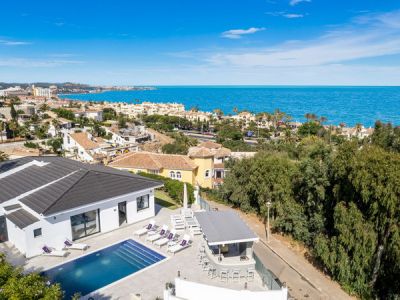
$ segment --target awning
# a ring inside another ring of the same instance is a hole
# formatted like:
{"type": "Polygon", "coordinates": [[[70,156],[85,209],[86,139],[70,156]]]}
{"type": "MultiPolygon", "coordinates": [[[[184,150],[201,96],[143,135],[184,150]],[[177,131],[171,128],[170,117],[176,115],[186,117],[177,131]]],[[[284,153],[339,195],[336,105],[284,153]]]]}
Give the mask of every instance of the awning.
{"type": "Polygon", "coordinates": [[[19,209],[7,215],[6,214],[6,218],[14,224],[21,229],[23,229],[28,226],[39,221],[40,220],[25,210],[23,209],[19,209]]]}
{"type": "Polygon", "coordinates": [[[195,216],[209,245],[217,245],[238,243],[247,242],[254,242],[259,240],[258,236],[254,233],[240,217],[233,211],[208,211],[206,212],[196,212],[195,216]]]}

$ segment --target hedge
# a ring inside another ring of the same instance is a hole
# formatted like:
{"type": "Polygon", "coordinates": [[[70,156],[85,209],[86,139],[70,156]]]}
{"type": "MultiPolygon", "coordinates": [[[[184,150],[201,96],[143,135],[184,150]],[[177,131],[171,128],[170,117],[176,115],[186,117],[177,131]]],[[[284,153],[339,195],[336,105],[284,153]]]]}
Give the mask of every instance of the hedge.
{"type": "MultiPolygon", "coordinates": [[[[139,172],[138,174],[145,177],[162,181],[164,184],[163,190],[175,201],[178,203],[183,204],[183,199],[184,183],[181,181],[176,180],[158,175],[146,173],[144,172],[139,172]]],[[[187,187],[188,201],[189,203],[193,203],[195,201],[194,194],[194,189],[192,185],[188,183],[186,183],[187,187]]]]}

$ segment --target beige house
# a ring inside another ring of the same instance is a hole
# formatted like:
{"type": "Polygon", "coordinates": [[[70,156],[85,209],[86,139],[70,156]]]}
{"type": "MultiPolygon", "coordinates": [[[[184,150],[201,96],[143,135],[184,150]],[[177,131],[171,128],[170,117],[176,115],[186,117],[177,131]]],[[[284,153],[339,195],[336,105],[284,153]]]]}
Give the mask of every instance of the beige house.
{"type": "Polygon", "coordinates": [[[212,188],[222,183],[225,176],[224,161],[230,157],[231,153],[229,149],[223,147],[219,144],[212,142],[204,142],[195,147],[190,147],[188,155],[158,154],[159,153],[143,152],[129,153],[121,156],[109,163],[110,167],[127,170],[134,172],[143,172],[155,174],[189,183],[193,185],[198,185],[204,188],[212,188]]]}

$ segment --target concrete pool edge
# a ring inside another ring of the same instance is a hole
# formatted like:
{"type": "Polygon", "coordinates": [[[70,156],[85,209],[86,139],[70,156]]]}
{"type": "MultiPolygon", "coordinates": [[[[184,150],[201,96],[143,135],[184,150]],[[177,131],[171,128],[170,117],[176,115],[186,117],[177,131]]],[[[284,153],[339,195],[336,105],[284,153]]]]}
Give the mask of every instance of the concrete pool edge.
{"type": "MultiPolygon", "coordinates": [[[[98,252],[130,240],[135,242],[156,253],[163,257],[161,260],[135,272],[128,275],[110,283],[85,295],[81,295],[80,299],[87,299],[103,290],[104,290],[134,276],[142,273],[142,272],[147,270],[171,259],[171,256],[165,255],[151,245],[145,244],[144,241],[131,237],[120,239],[113,243],[99,248],[95,250],[88,251],[83,255],[63,261],[45,269],[38,273],[44,273],[61,266],[83,258],[98,252]]],[[[53,282],[56,283],[61,283],[57,282],[53,282]]]]}
{"type": "Polygon", "coordinates": [[[111,287],[122,282],[122,281],[130,279],[137,275],[141,274],[142,273],[167,261],[172,258],[169,256],[165,256],[165,258],[149,266],[131,274],[124,277],[107,285],[95,290],[88,294],[80,297],[81,300],[87,300],[92,296],[93,296],[102,291],[106,290],[106,289],[111,287]]]}

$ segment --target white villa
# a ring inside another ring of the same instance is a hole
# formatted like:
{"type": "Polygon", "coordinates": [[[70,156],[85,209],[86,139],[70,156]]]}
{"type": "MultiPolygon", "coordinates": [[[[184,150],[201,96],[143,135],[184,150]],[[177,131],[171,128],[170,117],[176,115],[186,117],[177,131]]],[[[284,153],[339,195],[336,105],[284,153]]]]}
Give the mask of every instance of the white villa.
{"type": "Polygon", "coordinates": [[[96,155],[106,155],[102,149],[106,145],[103,139],[98,137],[96,138],[92,136],[89,132],[83,131],[80,132],[76,131],[67,130],[63,130],[63,149],[79,160],[87,162],[93,162],[96,155]]]}
{"type": "Polygon", "coordinates": [[[154,188],[162,186],[160,182],[103,166],[86,164],[60,157],[28,157],[0,163],[0,241],[8,241],[28,258],[42,254],[44,246],[57,249],[62,249],[67,238],[72,241],[98,233],[105,233],[125,225],[135,223],[155,216],[154,188]]]}

